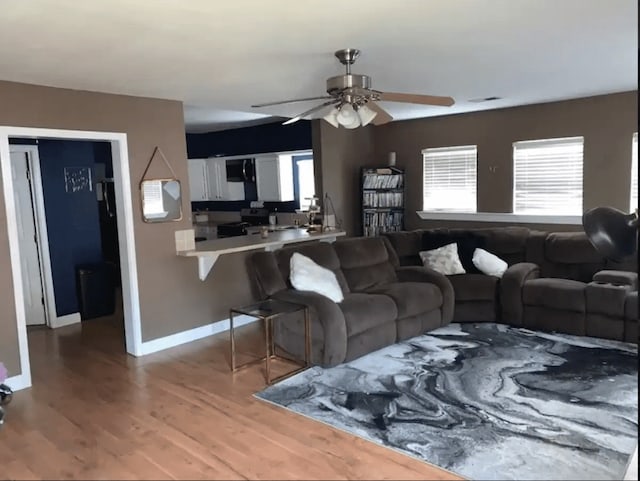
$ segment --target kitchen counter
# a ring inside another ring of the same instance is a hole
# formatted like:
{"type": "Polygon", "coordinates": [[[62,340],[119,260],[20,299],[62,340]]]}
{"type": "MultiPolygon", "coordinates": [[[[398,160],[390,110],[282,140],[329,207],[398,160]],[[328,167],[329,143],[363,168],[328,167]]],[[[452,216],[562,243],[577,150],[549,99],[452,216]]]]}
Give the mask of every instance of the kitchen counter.
{"type": "Polygon", "coordinates": [[[303,228],[283,228],[268,233],[268,238],[262,238],[258,232],[253,233],[242,236],[230,237],[203,241],[196,243],[195,249],[177,252],[177,256],[190,257],[197,257],[199,278],[204,281],[213,266],[220,255],[251,250],[275,250],[286,244],[311,241],[334,242],[337,237],[346,235],[344,231],[337,230],[322,232],[308,232],[303,228]]]}

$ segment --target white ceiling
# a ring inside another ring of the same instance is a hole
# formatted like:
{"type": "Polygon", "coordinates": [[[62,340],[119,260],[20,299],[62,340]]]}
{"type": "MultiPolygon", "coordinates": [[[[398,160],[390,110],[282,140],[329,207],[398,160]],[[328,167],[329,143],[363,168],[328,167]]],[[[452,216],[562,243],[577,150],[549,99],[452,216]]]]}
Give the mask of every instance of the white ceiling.
{"type": "Polygon", "coordinates": [[[346,47],[363,50],[352,71],[371,76],[376,90],[454,96],[455,107],[430,107],[396,103],[381,103],[398,120],[566,99],[637,89],[638,53],[638,0],[210,0],[0,0],[0,79],[77,89],[183,100],[188,131],[197,132],[272,121],[271,116],[292,116],[320,102],[309,102],[252,110],[250,104],[325,94],[325,78],[345,72],[332,53],[346,47]],[[475,104],[468,100],[498,95],[502,100],[475,104]]]}

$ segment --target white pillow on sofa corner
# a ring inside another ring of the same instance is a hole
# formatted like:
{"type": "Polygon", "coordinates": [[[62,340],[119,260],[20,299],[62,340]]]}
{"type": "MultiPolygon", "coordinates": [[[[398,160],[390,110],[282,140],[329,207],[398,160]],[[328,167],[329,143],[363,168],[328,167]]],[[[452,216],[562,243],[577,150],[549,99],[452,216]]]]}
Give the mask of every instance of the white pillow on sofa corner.
{"type": "Polygon", "coordinates": [[[459,258],[457,244],[454,242],[432,250],[420,251],[419,254],[424,266],[432,269],[444,275],[465,274],[466,272],[459,258]]]}
{"type": "Polygon", "coordinates": [[[290,257],[290,280],[293,287],[298,290],[312,291],[327,297],[337,303],[341,302],[344,298],[342,290],[334,273],[330,270],[319,265],[308,257],[296,252],[290,257]]]}
{"type": "Polygon", "coordinates": [[[497,256],[481,248],[476,248],[473,254],[472,261],[478,270],[487,275],[495,276],[501,278],[508,267],[508,264],[497,256]]]}

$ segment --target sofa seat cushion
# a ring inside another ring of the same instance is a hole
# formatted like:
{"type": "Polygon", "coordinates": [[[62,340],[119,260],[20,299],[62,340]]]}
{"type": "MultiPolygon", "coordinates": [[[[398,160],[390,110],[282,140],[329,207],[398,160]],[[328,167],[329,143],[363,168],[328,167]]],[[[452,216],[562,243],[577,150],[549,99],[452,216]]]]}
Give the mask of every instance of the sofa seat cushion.
{"type": "Polygon", "coordinates": [[[481,274],[468,273],[459,275],[447,276],[453,287],[455,295],[456,302],[461,301],[495,300],[499,281],[498,277],[481,274]]]}
{"type": "Polygon", "coordinates": [[[371,289],[367,292],[382,294],[391,298],[397,307],[397,318],[402,319],[438,309],[442,306],[443,298],[440,288],[433,284],[425,282],[401,282],[397,283],[393,283],[371,289]]]}
{"type": "Polygon", "coordinates": [[[347,337],[353,336],[380,325],[389,322],[394,322],[397,318],[398,313],[395,302],[388,296],[370,293],[350,293],[345,296],[343,301],[339,305],[345,319],[347,333],[347,337]]]}
{"type": "Polygon", "coordinates": [[[585,312],[585,290],[586,284],[582,282],[572,280],[552,278],[540,278],[527,281],[523,287],[523,303],[526,305],[537,306],[577,312],[585,312]]]}

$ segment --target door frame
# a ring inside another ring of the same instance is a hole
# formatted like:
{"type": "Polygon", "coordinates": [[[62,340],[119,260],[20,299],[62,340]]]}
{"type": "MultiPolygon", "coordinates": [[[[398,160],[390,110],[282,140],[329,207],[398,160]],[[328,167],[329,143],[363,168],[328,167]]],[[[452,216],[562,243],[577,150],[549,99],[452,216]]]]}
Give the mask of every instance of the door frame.
{"type": "Polygon", "coordinates": [[[143,353],[142,346],[139,293],[134,231],[133,210],[127,139],[126,133],[86,131],[6,126],[0,126],[0,165],[2,177],[14,294],[15,313],[18,338],[21,373],[9,380],[11,387],[18,390],[32,385],[22,283],[22,271],[20,261],[20,247],[19,243],[11,166],[9,137],[13,137],[68,140],[107,141],[111,142],[116,202],[117,222],[121,264],[123,306],[126,344],[126,349],[129,354],[140,357],[143,353]]]}

